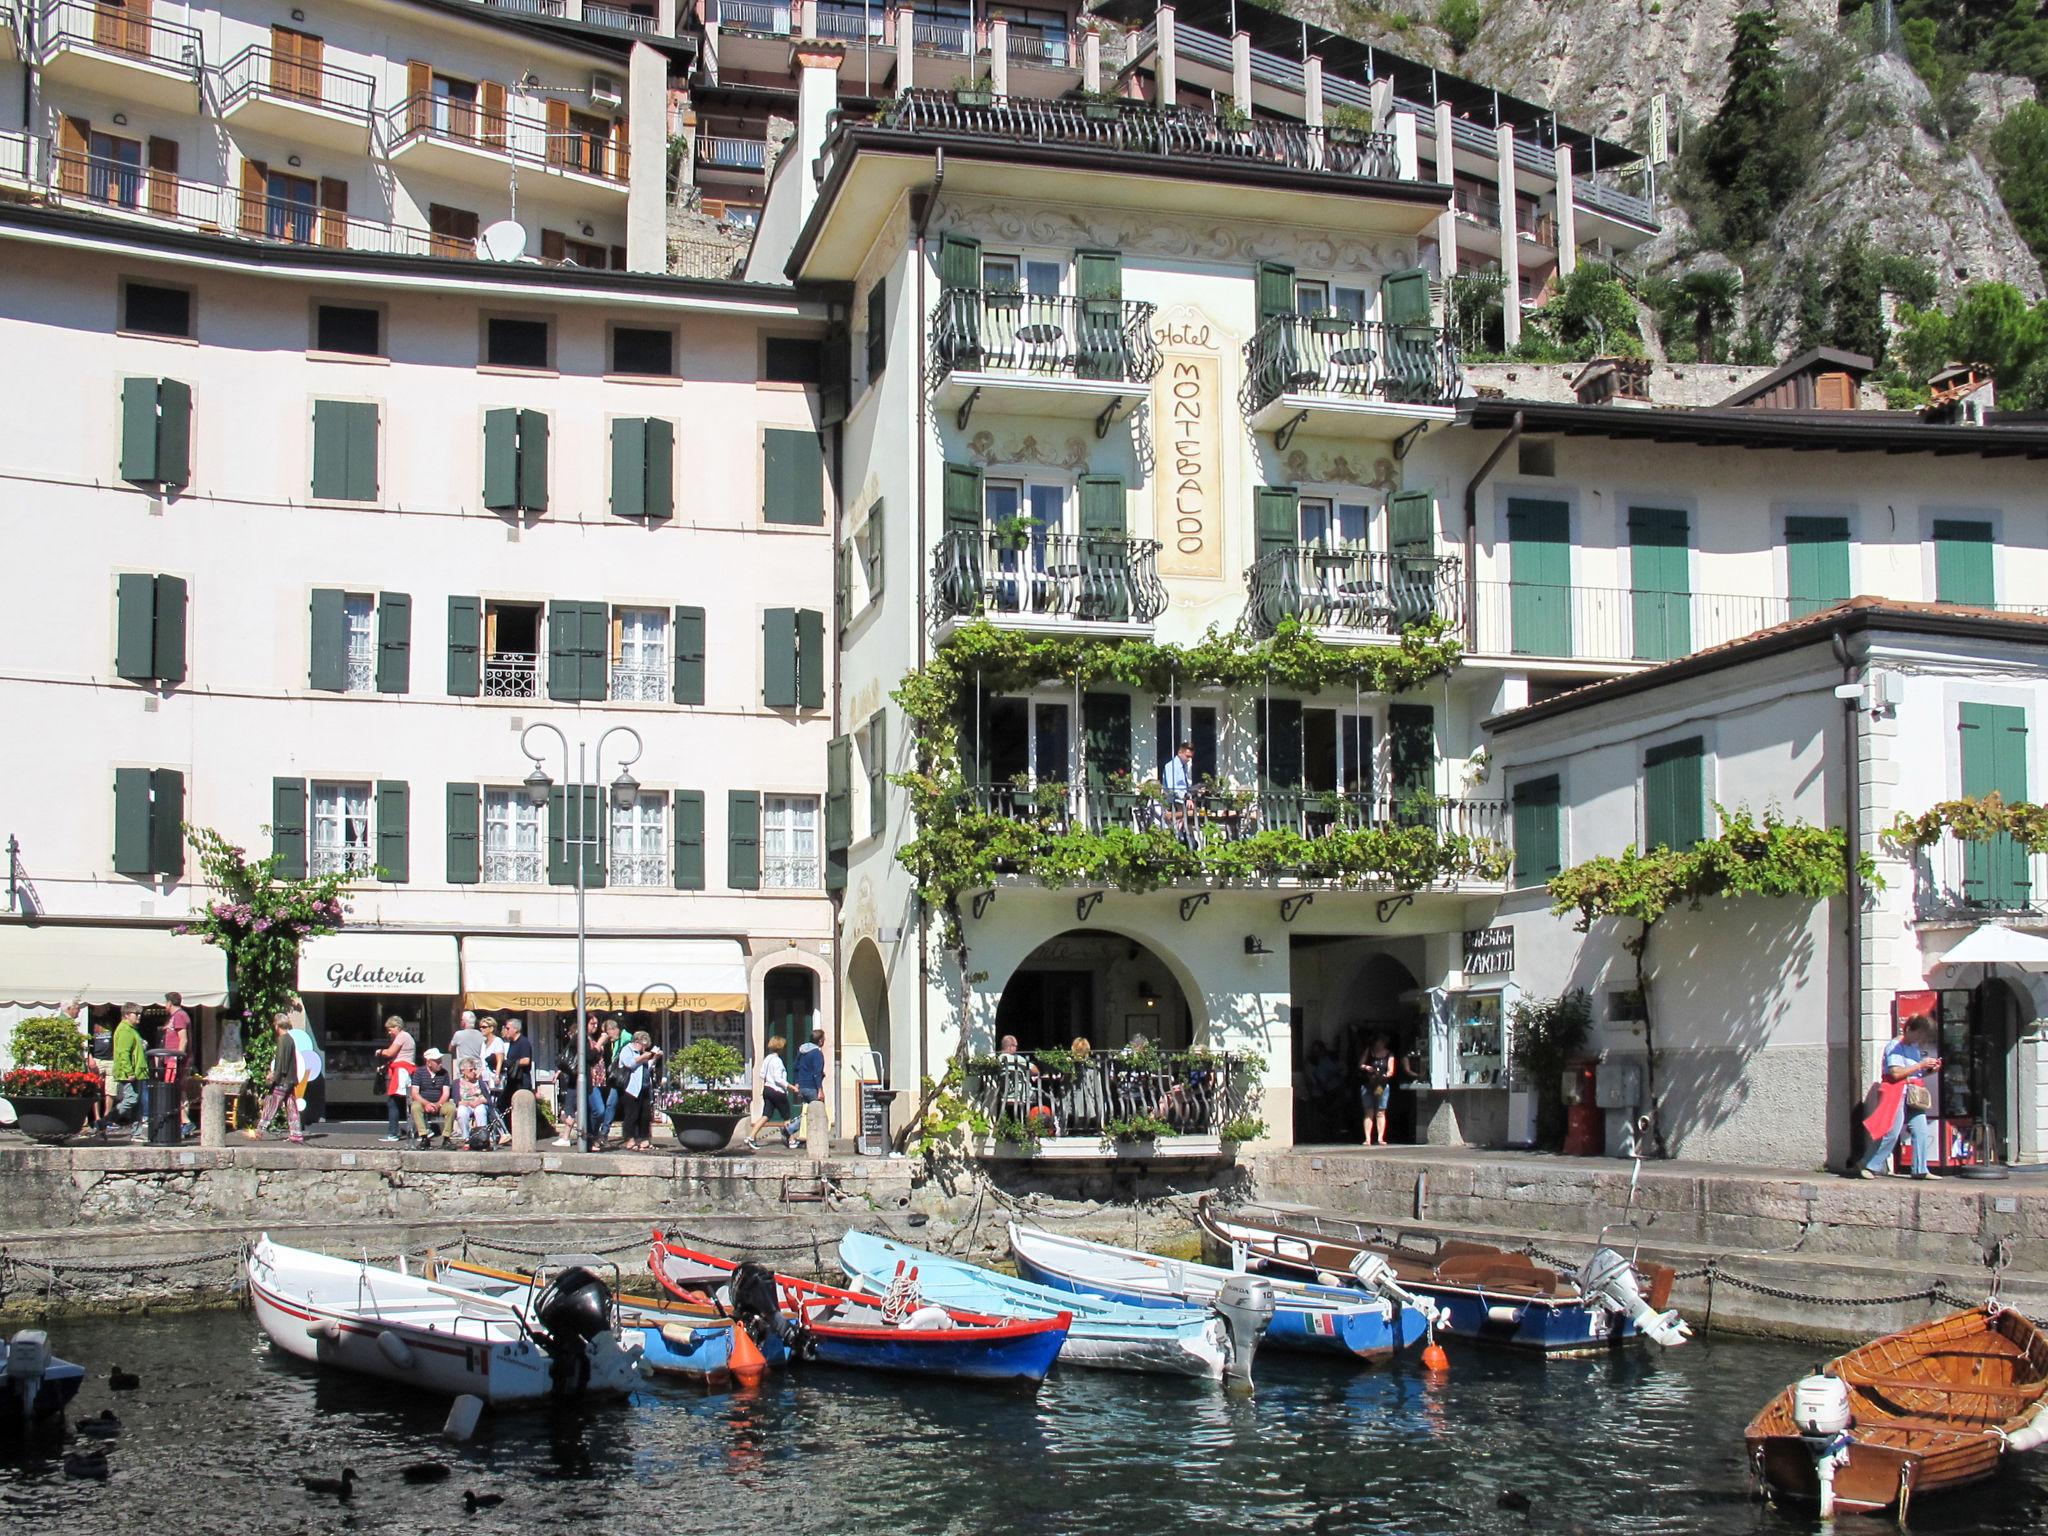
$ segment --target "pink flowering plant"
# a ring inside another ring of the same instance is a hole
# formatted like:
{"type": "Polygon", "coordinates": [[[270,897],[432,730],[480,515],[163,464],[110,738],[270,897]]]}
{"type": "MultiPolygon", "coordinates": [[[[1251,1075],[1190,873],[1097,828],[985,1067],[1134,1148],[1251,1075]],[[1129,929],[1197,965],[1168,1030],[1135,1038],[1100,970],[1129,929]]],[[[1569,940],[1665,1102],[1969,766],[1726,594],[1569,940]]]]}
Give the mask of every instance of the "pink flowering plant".
{"type": "Polygon", "coordinates": [[[231,987],[244,1017],[244,1045],[251,1082],[261,1080],[268,1070],[274,1040],[268,1022],[275,1013],[287,1009],[296,995],[299,952],[304,939],[337,932],[346,921],[346,875],[338,872],[305,878],[280,878],[278,855],[251,861],[246,850],[212,829],[187,825],[185,831],[212,894],[179,931],[194,934],[226,951],[231,987]]]}

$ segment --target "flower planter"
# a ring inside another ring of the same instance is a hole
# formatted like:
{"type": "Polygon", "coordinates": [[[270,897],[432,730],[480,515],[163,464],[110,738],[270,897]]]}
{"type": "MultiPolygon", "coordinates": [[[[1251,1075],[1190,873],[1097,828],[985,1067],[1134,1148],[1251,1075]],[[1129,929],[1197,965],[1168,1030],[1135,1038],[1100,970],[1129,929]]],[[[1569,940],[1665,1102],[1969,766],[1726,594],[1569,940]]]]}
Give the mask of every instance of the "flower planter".
{"type": "Polygon", "coordinates": [[[686,1152],[705,1153],[722,1153],[731,1143],[737,1127],[744,1117],[743,1113],[702,1114],[671,1110],[669,1117],[680,1149],[686,1152]]]}
{"type": "Polygon", "coordinates": [[[1105,102],[1085,102],[1082,107],[1084,119],[1101,122],[1114,122],[1120,118],[1122,109],[1117,103],[1105,102]]]}
{"type": "Polygon", "coordinates": [[[1128,1139],[1117,1139],[1112,1142],[1113,1155],[1119,1159],[1150,1159],[1157,1153],[1157,1138],[1151,1137],[1128,1139]]]}
{"type": "Polygon", "coordinates": [[[994,98],[992,90],[986,89],[956,89],[953,94],[957,105],[966,109],[986,109],[992,107],[994,98]]]}
{"type": "Polygon", "coordinates": [[[16,1114],[16,1128],[31,1139],[40,1143],[58,1143],[78,1134],[83,1127],[91,1111],[93,1099],[79,1097],[37,1097],[19,1096],[8,1099],[16,1114]]]}
{"type": "Polygon", "coordinates": [[[1320,315],[1312,318],[1311,327],[1314,334],[1321,336],[1344,336],[1352,329],[1353,323],[1349,317],[1341,315],[1320,315]]]}

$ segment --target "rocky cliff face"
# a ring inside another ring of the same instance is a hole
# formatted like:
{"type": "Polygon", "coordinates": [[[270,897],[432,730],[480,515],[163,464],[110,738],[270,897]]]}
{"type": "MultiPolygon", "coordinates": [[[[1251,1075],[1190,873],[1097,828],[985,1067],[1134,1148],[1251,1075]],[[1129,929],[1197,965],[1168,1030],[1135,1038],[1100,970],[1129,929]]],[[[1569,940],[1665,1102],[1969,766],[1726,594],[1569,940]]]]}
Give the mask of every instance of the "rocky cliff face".
{"type": "MultiPolygon", "coordinates": [[[[1991,122],[2027,91],[2025,83],[1973,76],[1970,95],[1985,110],[1965,141],[1943,141],[1926,87],[1899,56],[1864,54],[1836,33],[1837,0],[1774,0],[1787,59],[1816,69],[1830,85],[1822,154],[1799,196],[1785,209],[1782,240],[1750,261],[1751,296],[1782,325],[1790,326],[1789,287],[1807,254],[1825,261],[1845,234],[1861,231],[1880,247],[1924,260],[1945,289],[1963,281],[2001,280],[2040,296],[2043,272],[2014,228],[1980,157],[1991,122]]],[[[1758,0],[1487,0],[1477,38],[1458,56],[1435,25],[1436,0],[1281,0],[1296,15],[1550,105],[1571,124],[1625,142],[1643,143],[1650,97],[1668,92],[1675,115],[1701,123],[1716,113],[1726,84],[1726,60],[1735,16],[1758,0]]],[[[1643,253],[1649,268],[1689,266],[1699,255],[1683,213],[1666,207],[1666,235],[1643,253]]]]}

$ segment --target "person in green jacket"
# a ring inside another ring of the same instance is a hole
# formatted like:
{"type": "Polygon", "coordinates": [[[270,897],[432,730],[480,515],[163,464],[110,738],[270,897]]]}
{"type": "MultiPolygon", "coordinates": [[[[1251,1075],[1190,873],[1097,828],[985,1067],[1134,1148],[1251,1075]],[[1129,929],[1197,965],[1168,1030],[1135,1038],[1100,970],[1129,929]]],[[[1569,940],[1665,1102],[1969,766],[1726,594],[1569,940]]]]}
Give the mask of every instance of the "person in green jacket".
{"type": "Polygon", "coordinates": [[[134,1139],[147,1140],[147,1127],[140,1117],[140,1098],[143,1082],[149,1074],[143,1039],[138,1027],[140,1010],[131,1006],[123,1008],[121,1019],[114,1032],[112,1072],[117,1106],[131,1085],[137,1097],[137,1129],[134,1139]]]}

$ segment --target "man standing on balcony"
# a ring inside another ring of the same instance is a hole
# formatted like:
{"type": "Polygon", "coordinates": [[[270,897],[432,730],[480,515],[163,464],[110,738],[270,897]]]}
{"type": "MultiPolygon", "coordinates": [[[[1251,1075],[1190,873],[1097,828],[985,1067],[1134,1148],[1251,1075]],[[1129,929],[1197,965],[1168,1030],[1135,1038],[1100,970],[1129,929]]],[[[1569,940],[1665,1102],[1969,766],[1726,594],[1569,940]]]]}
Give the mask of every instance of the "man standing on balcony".
{"type": "Polygon", "coordinates": [[[1170,825],[1178,832],[1185,834],[1192,825],[1196,807],[1193,772],[1193,749],[1190,742],[1182,741],[1162,771],[1161,782],[1170,825]]]}

